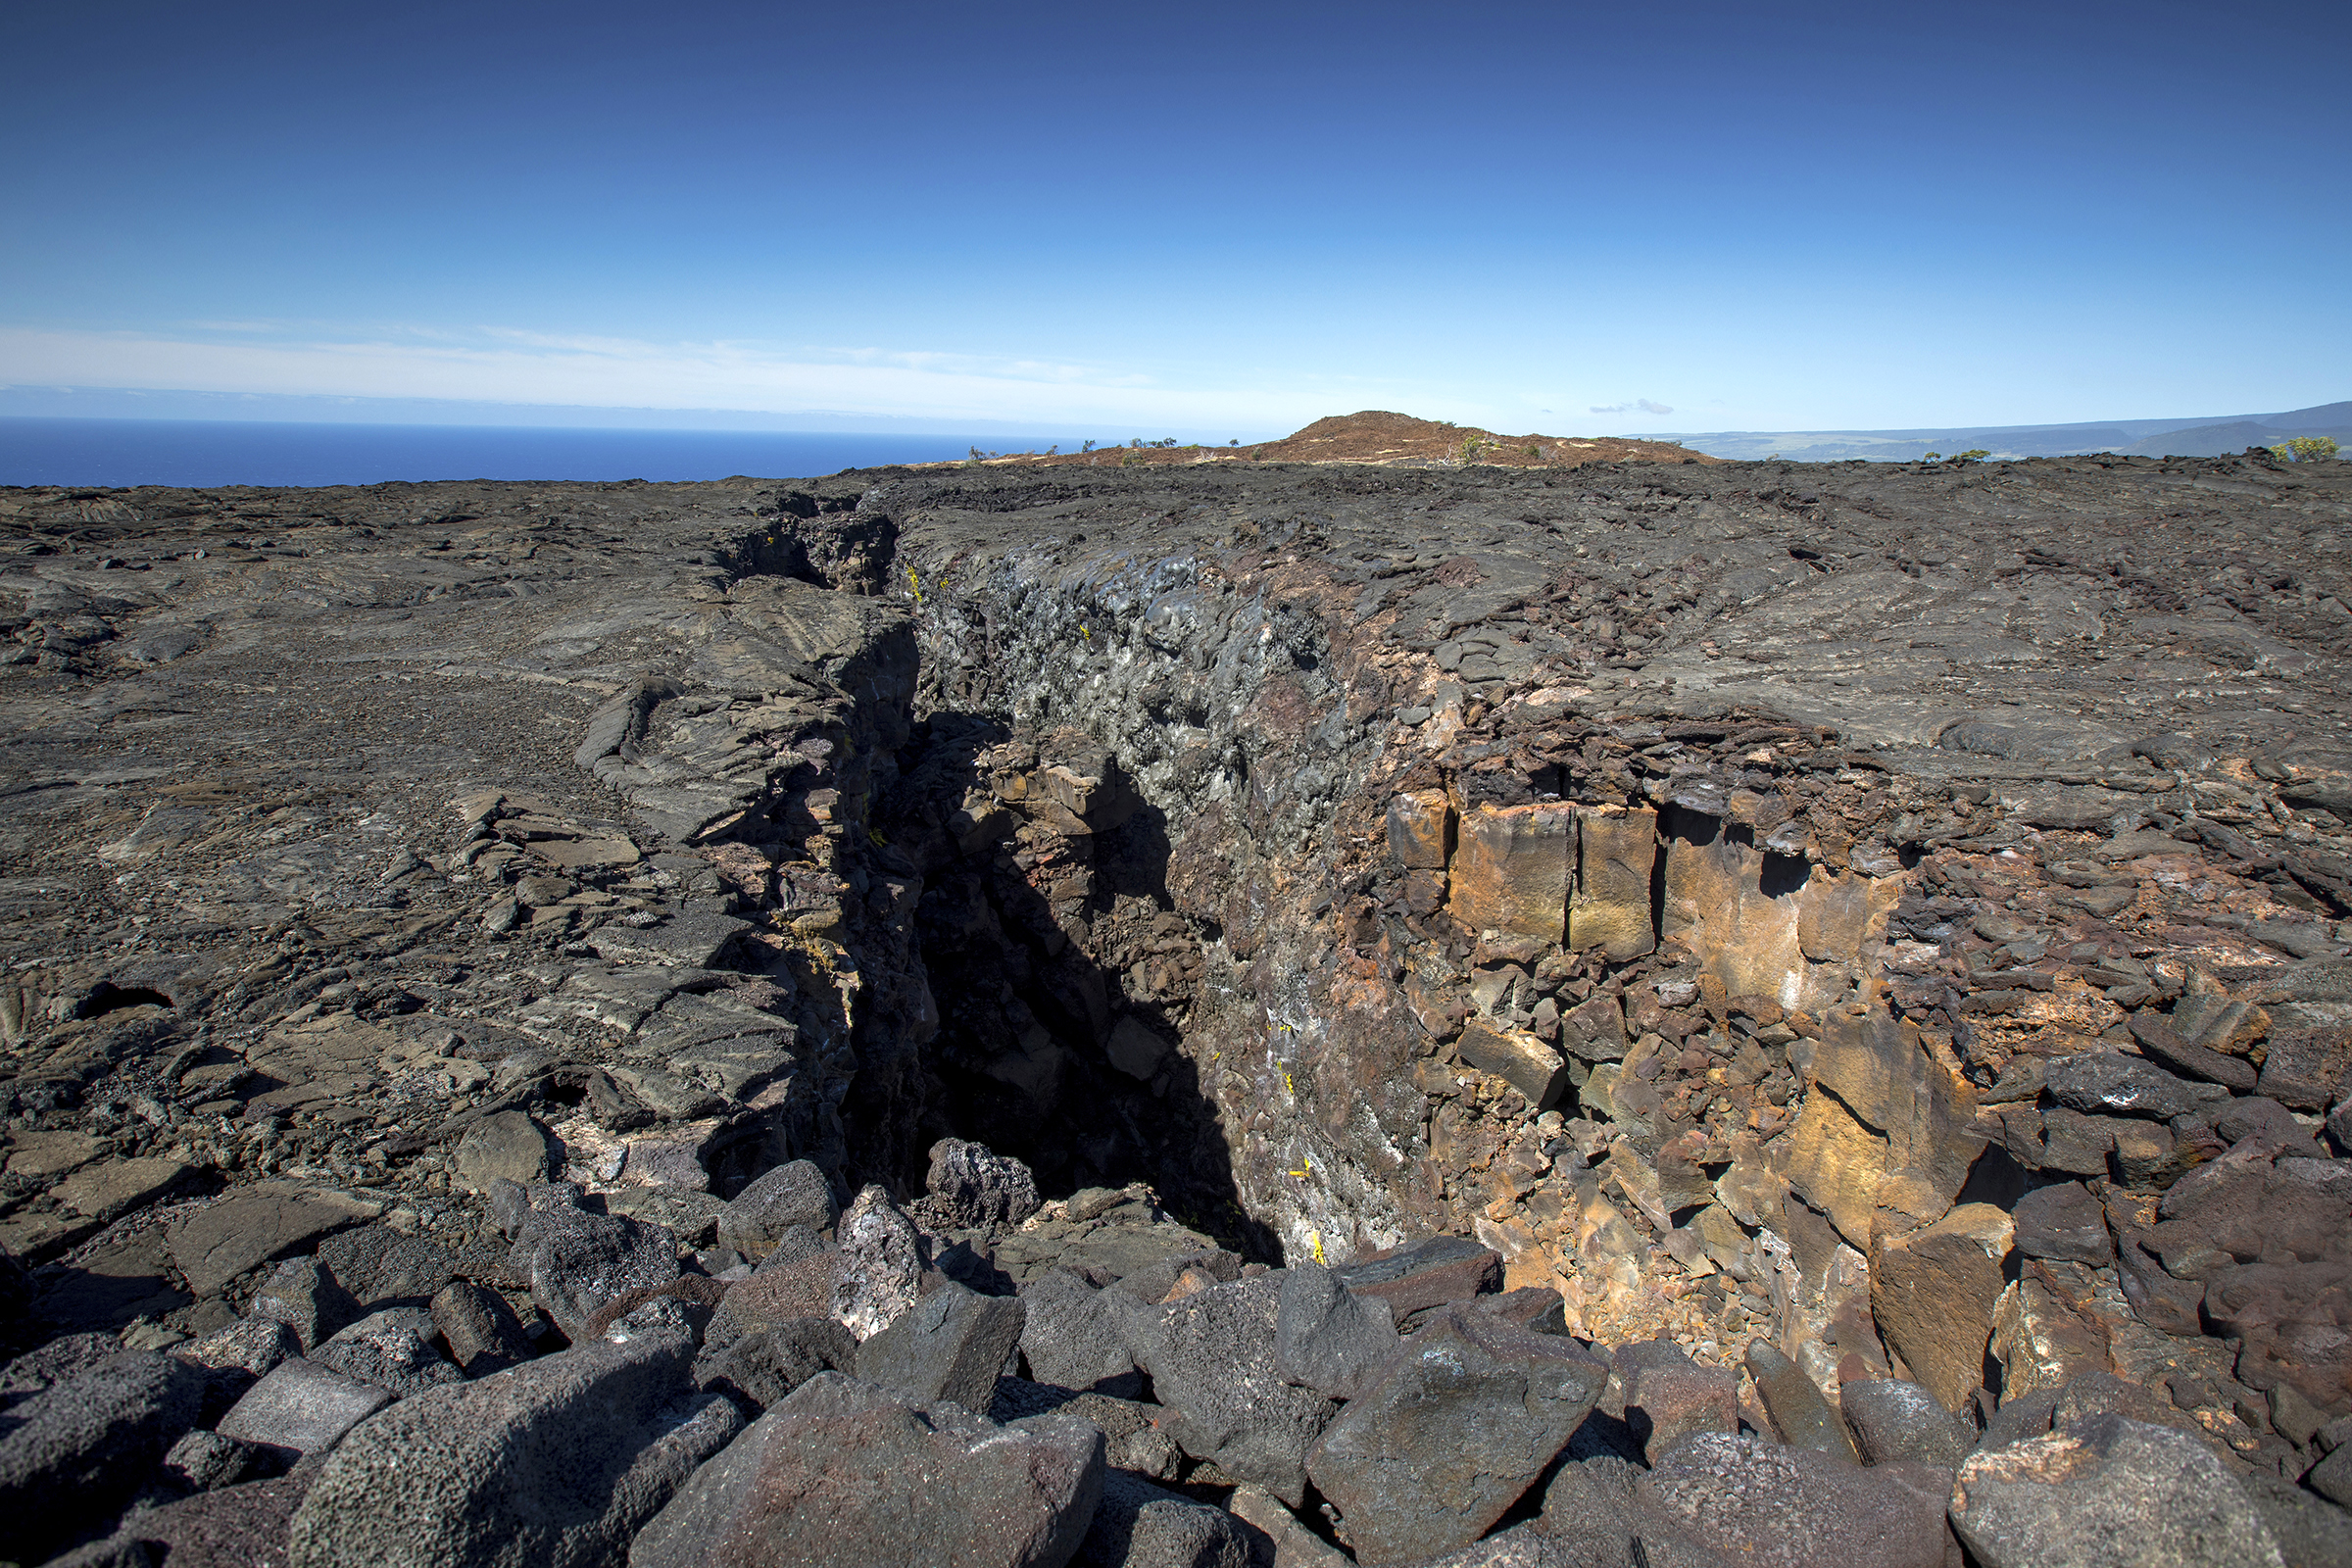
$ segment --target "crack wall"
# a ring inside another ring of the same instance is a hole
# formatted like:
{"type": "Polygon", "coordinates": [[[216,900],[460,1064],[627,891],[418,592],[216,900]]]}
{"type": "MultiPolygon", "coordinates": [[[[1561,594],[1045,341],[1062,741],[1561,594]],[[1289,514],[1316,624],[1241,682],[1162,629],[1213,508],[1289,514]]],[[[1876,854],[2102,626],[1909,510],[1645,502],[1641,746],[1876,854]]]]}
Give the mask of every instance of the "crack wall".
{"type": "MultiPolygon", "coordinates": [[[[1822,1383],[1903,1367],[1898,1340],[1882,1338],[1869,1296],[1881,1248],[1970,1204],[2007,1208],[2053,1176],[2054,1143],[2027,1149],[1984,1109],[2033,1059],[2119,1047],[2121,1009],[2175,983],[2101,917],[2100,875],[2058,865],[2052,883],[2082,889],[2020,922],[1984,909],[2014,869],[2091,852],[2080,823],[2031,795],[1927,769],[1899,774],[1825,726],[1736,708],[1713,718],[1637,719],[1494,677],[1515,643],[1461,620],[1428,643],[1392,636],[1395,595],[1335,596],[1327,564],[1281,552],[1337,548],[1309,518],[1237,517],[1196,501],[1183,526],[1233,524],[1223,546],[1155,555],[1150,530],[1090,521],[1082,487],[897,483],[804,522],[893,542],[843,584],[883,587],[919,644],[912,735],[870,820],[915,871],[920,967],[941,993],[939,1035],[914,1053],[907,1124],[1016,1148],[1060,1188],[1141,1174],[1174,1197],[1190,1220],[1265,1258],[1358,1252],[1432,1232],[1479,1235],[1528,1283],[1552,1283],[1589,1333],[1723,1347],[1770,1336],[1822,1383]],[[1159,841],[1138,856],[1109,812],[1071,805],[1091,790],[1139,802],[1159,841]],[[1984,991],[1998,973],[2022,1001],[1984,991]]],[[[2119,845],[2154,821],[2167,854],[2202,787],[2115,759],[2078,788],[2119,845]]],[[[2276,883],[2290,906],[2328,873],[2280,865],[2276,883]]]]}

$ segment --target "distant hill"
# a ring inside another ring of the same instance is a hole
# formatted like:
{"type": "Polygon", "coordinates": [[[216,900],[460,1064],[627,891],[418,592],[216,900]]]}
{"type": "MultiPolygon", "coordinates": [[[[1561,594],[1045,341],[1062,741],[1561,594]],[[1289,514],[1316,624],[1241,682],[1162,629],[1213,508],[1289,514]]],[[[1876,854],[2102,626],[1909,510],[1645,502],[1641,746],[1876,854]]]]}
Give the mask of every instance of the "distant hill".
{"type": "Polygon", "coordinates": [[[1931,450],[1945,455],[1981,448],[2001,459],[2111,451],[2149,456],[2216,456],[2240,452],[2250,446],[2271,446],[2295,435],[2328,435],[2352,450],[2352,402],[2339,402],[2277,414],[2230,415],[2062,424],[1866,430],[1696,433],[1663,436],[1691,450],[1727,459],[1751,460],[1774,456],[1808,462],[1846,460],[1914,461],[1931,450]]]}
{"type": "Polygon", "coordinates": [[[1071,452],[973,453],[982,464],[1018,466],[1191,464],[1230,462],[1337,463],[1394,466],[1440,467],[1463,465],[1566,467],[1593,462],[1712,463],[1719,460],[1669,441],[1625,437],[1565,437],[1534,433],[1510,435],[1385,411],[1363,411],[1348,416],[1323,417],[1284,438],[1249,446],[1137,445],[1071,452]]]}
{"type": "Polygon", "coordinates": [[[2216,456],[2241,452],[2250,446],[2271,446],[2289,436],[2319,435],[2331,437],[2352,450],[2352,402],[2340,402],[2289,413],[2199,425],[2146,438],[2121,450],[2147,456],[2216,456]]]}

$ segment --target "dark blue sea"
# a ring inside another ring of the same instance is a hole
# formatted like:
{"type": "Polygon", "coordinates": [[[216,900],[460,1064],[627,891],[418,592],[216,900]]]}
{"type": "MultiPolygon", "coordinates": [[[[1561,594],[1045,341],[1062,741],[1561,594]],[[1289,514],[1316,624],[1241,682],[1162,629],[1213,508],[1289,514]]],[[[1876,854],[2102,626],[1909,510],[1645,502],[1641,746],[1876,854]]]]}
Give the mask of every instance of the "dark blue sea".
{"type": "Polygon", "coordinates": [[[0,486],[307,486],[463,479],[703,481],[731,476],[807,477],[852,468],[966,458],[971,448],[1010,452],[1077,444],[1065,435],[965,437],[958,435],[703,431],[446,425],[263,422],[0,416],[0,486]]]}

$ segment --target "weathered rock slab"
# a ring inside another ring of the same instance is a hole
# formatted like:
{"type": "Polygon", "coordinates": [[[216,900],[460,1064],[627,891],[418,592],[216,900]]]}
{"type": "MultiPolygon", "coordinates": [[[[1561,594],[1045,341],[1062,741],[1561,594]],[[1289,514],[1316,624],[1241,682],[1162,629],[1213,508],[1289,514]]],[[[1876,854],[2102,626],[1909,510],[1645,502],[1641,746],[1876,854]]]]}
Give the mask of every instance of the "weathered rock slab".
{"type": "Polygon", "coordinates": [[[988,1411],[999,1376],[1021,1340],[1025,1306],[1020,1298],[984,1297],[951,1281],[937,1286],[884,1329],[859,1344],[857,1360],[859,1378],[922,1405],[945,1399],[981,1414],[988,1411]]]}
{"type": "Polygon", "coordinates": [[[859,1346],[844,1327],[829,1317],[809,1316],[748,1334],[717,1349],[707,1349],[695,1362],[694,1377],[699,1390],[723,1393],[756,1414],[777,1404],[802,1385],[825,1371],[856,1372],[859,1346]]]}
{"type": "Polygon", "coordinates": [[[813,1379],[694,1474],[629,1547],[630,1568],[753,1568],[784,1562],[829,1568],[884,1562],[938,1562],[984,1568],[1060,1568],[1074,1557],[1094,1521],[1104,1476],[1102,1434],[1084,1420],[1047,1415],[1001,1426],[950,1403],[918,1408],[835,1373],[813,1379]]]}
{"type": "Polygon", "coordinates": [[[1933,1393],[1916,1382],[1886,1379],[1849,1381],[1840,1386],[1839,1409],[1855,1438],[1865,1463],[1873,1465],[1903,1459],[1946,1470],[1957,1466],[1970,1447],[1976,1434],[1938,1401],[1933,1393]]]}
{"type": "Polygon", "coordinates": [[[326,1463],[292,1522],[289,1556],[293,1568],[328,1568],[360,1560],[399,1568],[480,1568],[611,1561],[700,1464],[741,1431],[742,1417],[723,1397],[693,1396],[684,1379],[693,1345],[681,1334],[584,1345],[471,1384],[435,1390],[399,1403],[347,1438],[326,1463]]]}
{"type": "Polygon", "coordinates": [[[1560,1452],[1607,1385],[1608,1368],[1570,1339],[1531,1333],[1487,1315],[1454,1307],[1407,1340],[1380,1377],[1342,1412],[1307,1455],[1306,1468],[1319,1490],[1340,1507],[1360,1563],[1410,1563],[1446,1552],[1479,1538],[1517,1500],[1560,1452]]]}
{"type": "Polygon", "coordinates": [[[1399,1323],[1426,1309],[1501,1289],[1504,1263],[1499,1253],[1466,1237],[1440,1236],[1373,1260],[1351,1264],[1333,1270],[1341,1283],[1353,1293],[1385,1298],[1399,1323]]]}
{"type": "Polygon", "coordinates": [[[172,1260],[197,1296],[209,1296],[258,1265],[314,1245],[329,1234],[377,1215],[381,1204],[289,1183],[257,1183],[210,1204],[171,1227],[169,1244],[172,1260]]]}
{"type": "Polygon", "coordinates": [[[305,1358],[285,1362],[257,1383],[222,1419],[216,1430],[224,1436],[301,1455],[326,1450],[342,1440],[359,1423],[394,1401],[396,1396],[386,1388],[305,1358]]]}
{"type": "Polygon", "coordinates": [[[1284,1271],[1276,1332],[1275,1360],[1277,1371],[1288,1381],[1339,1400],[1354,1397],[1396,1350],[1399,1343],[1390,1303],[1377,1296],[1352,1294],[1327,1268],[1303,1263],[1284,1271]]]}
{"type": "Polygon", "coordinates": [[[1636,1489],[1643,1504],[1672,1523],[1684,1541],[1733,1561],[1788,1568],[1831,1562],[1857,1568],[1945,1568],[1947,1544],[1943,1516],[1947,1491],[1943,1472],[1900,1461],[1860,1469],[1814,1450],[1777,1446],[1747,1436],[1694,1433],[1669,1451],[1636,1489]]]}
{"type": "Polygon", "coordinates": [[[1021,1289],[1025,1312],[1019,1347],[1034,1381],[1079,1391],[1093,1391],[1125,1397],[1140,1392],[1142,1380],[1129,1348],[1132,1320],[1145,1307],[1126,1292],[1100,1290],[1063,1268],[1048,1269],[1021,1289]]]}
{"type": "Polygon", "coordinates": [[[1972,1455],[1959,1468],[1948,1510],[1952,1527],[1972,1554],[1989,1568],[2102,1568],[2129,1563],[2178,1568],[2280,1567],[2279,1549],[2252,1504],[2204,1444],[2178,1432],[2107,1414],[2077,1427],[1972,1455]]]}
{"type": "Polygon", "coordinates": [[[1274,1360],[1283,1281],[1270,1275],[1206,1289],[1138,1317],[1135,1328],[1137,1360],[1151,1374],[1156,1398],[1170,1410],[1169,1431],[1188,1454],[1212,1460],[1228,1474],[1256,1483],[1296,1506],[1303,1498],[1307,1450],[1333,1417],[1336,1406],[1316,1393],[1287,1384],[1274,1360]]]}
{"type": "Polygon", "coordinates": [[[774,1253],[781,1239],[795,1230],[820,1231],[835,1224],[839,1214],[823,1172],[810,1161],[795,1160],[778,1166],[758,1178],[725,1205],[717,1220],[717,1242],[757,1262],[774,1253]]]}

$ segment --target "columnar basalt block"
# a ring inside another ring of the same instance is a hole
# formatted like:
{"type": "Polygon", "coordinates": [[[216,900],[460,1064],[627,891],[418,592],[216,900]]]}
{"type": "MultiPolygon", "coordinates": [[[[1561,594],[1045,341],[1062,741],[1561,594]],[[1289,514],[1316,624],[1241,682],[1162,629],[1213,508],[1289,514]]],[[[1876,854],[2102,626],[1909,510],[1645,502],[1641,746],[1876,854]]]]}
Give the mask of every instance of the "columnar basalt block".
{"type": "Polygon", "coordinates": [[[1612,961],[1626,961],[1654,950],[1656,944],[1651,896],[1652,873],[1658,854],[1655,810],[1647,808],[1579,807],[1577,861],[1569,913],[1569,945],[1579,948],[1601,947],[1612,961]]]}
{"type": "Polygon", "coordinates": [[[1667,844],[1661,937],[1689,945],[1704,973],[1721,980],[1726,997],[1766,997],[1787,1008],[1816,1013],[1835,1004],[1874,964],[1883,944],[1888,915],[1901,896],[1902,879],[1840,872],[1758,848],[1713,817],[1688,817],[1667,844]]]}
{"type": "Polygon", "coordinates": [[[1402,793],[1393,799],[1387,812],[1387,832],[1391,850],[1400,865],[1409,870],[1445,871],[1453,847],[1453,812],[1445,791],[1436,789],[1402,793]]]}
{"type": "Polygon", "coordinates": [[[1457,848],[1451,865],[1451,904],[1456,920],[1469,929],[1532,936],[1554,942],[1564,941],[1575,818],[1572,808],[1562,806],[1539,805],[1472,810],[1461,818],[1457,848]]]}

